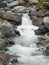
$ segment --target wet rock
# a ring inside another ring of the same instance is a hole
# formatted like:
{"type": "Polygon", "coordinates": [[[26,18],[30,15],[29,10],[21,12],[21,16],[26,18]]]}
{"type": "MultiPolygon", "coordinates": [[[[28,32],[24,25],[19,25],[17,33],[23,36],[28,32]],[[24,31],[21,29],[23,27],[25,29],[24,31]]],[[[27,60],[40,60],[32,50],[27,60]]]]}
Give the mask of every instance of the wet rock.
{"type": "Polygon", "coordinates": [[[24,4],[25,2],[25,0],[19,0],[19,1],[20,4],[24,4]]]}
{"type": "Polygon", "coordinates": [[[49,46],[47,47],[46,48],[45,52],[46,56],[49,56],[49,46]]]}
{"type": "Polygon", "coordinates": [[[13,1],[7,5],[9,6],[7,7],[12,8],[18,5],[19,3],[19,1],[13,1]]]}
{"type": "Polygon", "coordinates": [[[17,13],[24,13],[28,12],[26,7],[22,6],[17,6],[13,8],[12,11],[12,12],[17,13]]]}
{"type": "Polygon", "coordinates": [[[16,63],[18,63],[18,59],[16,59],[20,56],[15,55],[17,56],[11,55],[2,51],[0,51],[0,60],[2,60],[1,63],[5,65],[10,65],[8,64],[12,62],[13,65],[16,63]]]}
{"type": "Polygon", "coordinates": [[[32,19],[32,23],[37,26],[41,27],[42,26],[43,18],[38,17],[34,16],[31,16],[32,19]]]}
{"type": "Polygon", "coordinates": [[[42,7],[36,11],[38,11],[37,17],[44,17],[46,13],[46,10],[42,7]]]}
{"type": "Polygon", "coordinates": [[[49,16],[47,16],[43,18],[43,22],[44,22],[46,28],[49,29],[49,16]]]}
{"type": "Polygon", "coordinates": [[[9,40],[9,44],[14,45],[16,43],[13,41],[9,40]]]}
{"type": "Polygon", "coordinates": [[[42,27],[37,30],[35,30],[35,34],[38,35],[43,35],[47,33],[48,31],[49,33],[49,31],[46,27],[42,27]]]}
{"type": "Polygon", "coordinates": [[[12,35],[12,31],[11,27],[3,26],[1,26],[0,29],[0,31],[4,37],[10,37],[12,35]]]}
{"type": "Polygon", "coordinates": [[[12,27],[12,24],[6,20],[0,18],[0,25],[5,26],[12,27]]]}
{"type": "Polygon", "coordinates": [[[29,0],[29,2],[33,2],[37,3],[39,1],[37,0],[29,0]]]}
{"type": "Polygon", "coordinates": [[[28,9],[30,12],[32,12],[30,13],[32,16],[34,11],[36,11],[35,6],[34,7],[30,7],[28,9]],[[32,13],[32,14],[31,13],[32,13]]]}
{"type": "Polygon", "coordinates": [[[6,48],[6,44],[4,39],[0,39],[0,50],[4,49],[5,46],[6,48]]]}
{"type": "Polygon", "coordinates": [[[15,33],[19,36],[20,36],[20,32],[16,30],[14,30],[15,33]]]}
{"type": "Polygon", "coordinates": [[[14,13],[10,12],[0,12],[0,18],[2,18],[14,23],[16,24],[14,25],[20,25],[21,23],[21,15],[18,15],[14,13]]]}
{"type": "Polygon", "coordinates": [[[7,7],[7,3],[1,2],[0,3],[0,8],[4,8],[7,7]]]}

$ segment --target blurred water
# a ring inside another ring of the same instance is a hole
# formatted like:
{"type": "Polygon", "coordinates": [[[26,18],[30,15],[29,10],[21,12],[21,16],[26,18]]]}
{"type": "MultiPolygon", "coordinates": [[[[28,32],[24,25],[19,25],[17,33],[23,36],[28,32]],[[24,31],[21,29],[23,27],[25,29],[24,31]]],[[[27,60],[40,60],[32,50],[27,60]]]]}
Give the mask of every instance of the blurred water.
{"type": "Polygon", "coordinates": [[[39,48],[37,48],[36,44],[38,41],[38,36],[35,35],[34,30],[37,29],[38,29],[38,27],[33,25],[32,26],[32,22],[29,16],[27,15],[29,14],[23,14],[22,19],[22,25],[18,26],[17,29],[19,31],[21,35],[21,36],[13,38],[13,40],[15,43],[16,44],[10,47],[7,48],[9,49],[8,53],[18,55],[21,57],[19,59],[18,57],[19,64],[14,64],[17,65],[40,65],[38,64],[43,65],[48,65],[46,63],[46,59],[45,59],[42,51],[39,51],[39,48]]]}

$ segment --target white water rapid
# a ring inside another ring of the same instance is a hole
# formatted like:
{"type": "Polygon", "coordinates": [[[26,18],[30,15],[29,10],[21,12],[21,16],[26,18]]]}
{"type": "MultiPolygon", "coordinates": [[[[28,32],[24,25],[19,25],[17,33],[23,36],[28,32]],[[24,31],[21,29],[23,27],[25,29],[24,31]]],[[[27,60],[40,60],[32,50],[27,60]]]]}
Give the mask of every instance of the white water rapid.
{"type": "Polygon", "coordinates": [[[38,29],[38,27],[33,25],[32,26],[32,22],[28,14],[29,13],[23,14],[22,19],[22,25],[18,26],[17,29],[20,33],[22,35],[19,36],[14,38],[13,40],[15,43],[16,44],[10,47],[7,48],[9,49],[8,53],[18,55],[22,57],[18,58],[19,64],[15,64],[18,65],[48,65],[46,63],[46,59],[45,61],[44,56],[40,50],[39,52],[39,48],[37,48],[36,44],[38,40],[38,36],[35,35],[34,30],[38,29]]]}

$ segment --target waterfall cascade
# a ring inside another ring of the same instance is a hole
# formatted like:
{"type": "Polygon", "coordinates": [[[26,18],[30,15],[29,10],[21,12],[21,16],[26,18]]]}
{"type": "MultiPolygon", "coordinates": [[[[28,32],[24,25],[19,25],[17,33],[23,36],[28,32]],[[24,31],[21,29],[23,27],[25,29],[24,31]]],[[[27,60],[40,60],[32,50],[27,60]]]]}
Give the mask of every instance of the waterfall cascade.
{"type": "MultiPolygon", "coordinates": [[[[36,44],[38,40],[38,37],[35,35],[34,30],[39,28],[36,26],[32,25],[32,22],[28,14],[26,13],[26,14],[23,14],[23,16],[22,16],[22,25],[18,26],[17,29],[21,33],[21,36],[18,37],[16,37],[13,40],[15,42],[15,45],[13,45],[12,47],[8,47],[9,50],[8,53],[19,55],[22,57],[18,58],[19,64],[18,65],[39,65],[40,64],[40,65],[46,65],[46,61],[45,61],[44,57],[41,51],[39,51],[39,48],[36,46],[36,44]]],[[[17,64],[16,65],[17,65],[17,64]]]]}

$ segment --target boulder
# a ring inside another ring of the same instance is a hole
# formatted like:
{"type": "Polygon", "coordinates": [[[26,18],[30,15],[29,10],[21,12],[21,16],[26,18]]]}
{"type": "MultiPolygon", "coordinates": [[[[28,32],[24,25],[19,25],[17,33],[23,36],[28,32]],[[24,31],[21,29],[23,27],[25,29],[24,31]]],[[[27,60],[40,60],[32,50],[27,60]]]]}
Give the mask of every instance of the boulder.
{"type": "Polygon", "coordinates": [[[6,20],[10,21],[10,23],[12,23],[16,25],[20,25],[21,23],[21,17],[23,16],[19,15],[15,14],[16,13],[8,12],[0,12],[0,18],[2,18],[6,20]]]}
{"type": "Polygon", "coordinates": [[[13,1],[10,3],[8,3],[8,7],[11,8],[12,8],[18,5],[19,3],[19,1],[13,1]]]}
{"type": "Polygon", "coordinates": [[[19,1],[20,4],[24,4],[25,2],[25,0],[19,0],[19,1]]]}
{"type": "Polygon", "coordinates": [[[32,24],[36,25],[37,26],[41,27],[43,22],[43,18],[41,17],[39,17],[31,15],[32,20],[32,24]]]}
{"type": "Polygon", "coordinates": [[[45,27],[49,29],[49,16],[47,16],[43,18],[43,21],[45,25],[45,27]]]}
{"type": "Polygon", "coordinates": [[[48,31],[49,33],[49,30],[45,27],[41,27],[37,30],[35,30],[35,34],[38,35],[43,35],[47,33],[48,31]]]}
{"type": "Polygon", "coordinates": [[[0,8],[4,8],[7,7],[7,3],[1,2],[0,3],[0,8]]]}
{"type": "Polygon", "coordinates": [[[0,18],[0,25],[5,26],[12,27],[12,24],[6,20],[0,18]]]}
{"type": "Polygon", "coordinates": [[[20,56],[15,55],[17,56],[11,55],[10,54],[3,52],[5,51],[0,51],[0,60],[3,65],[10,65],[10,64],[14,65],[15,63],[19,63],[17,58],[20,56]]]}
{"type": "Polygon", "coordinates": [[[28,12],[26,7],[22,6],[17,6],[13,8],[12,11],[12,12],[17,13],[24,13],[28,12]]]}
{"type": "Polygon", "coordinates": [[[14,30],[10,27],[5,26],[1,26],[0,29],[1,34],[5,37],[8,37],[12,36],[12,31],[14,30]]]}
{"type": "Polygon", "coordinates": [[[45,52],[46,56],[49,56],[49,46],[47,46],[45,52]]]}

